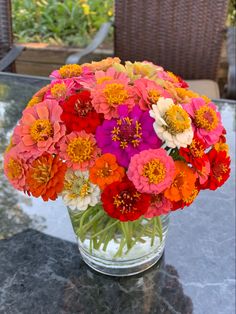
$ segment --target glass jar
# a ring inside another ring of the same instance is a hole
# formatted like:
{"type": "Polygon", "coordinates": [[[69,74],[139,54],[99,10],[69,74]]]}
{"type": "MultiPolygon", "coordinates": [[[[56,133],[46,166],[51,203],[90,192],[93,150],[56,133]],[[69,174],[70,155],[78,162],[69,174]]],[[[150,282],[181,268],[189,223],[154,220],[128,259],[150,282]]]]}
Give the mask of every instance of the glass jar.
{"type": "Polygon", "coordinates": [[[115,276],[130,276],[144,271],[152,266],[161,258],[165,245],[169,222],[169,215],[158,216],[150,219],[142,217],[139,220],[124,222],[111,218],[102,210],[87,212],[74,212],[68,209],[71,218],[72,224],[78,240],[79,251],[85,263],[95,270],[104,274],[115,276]]]}

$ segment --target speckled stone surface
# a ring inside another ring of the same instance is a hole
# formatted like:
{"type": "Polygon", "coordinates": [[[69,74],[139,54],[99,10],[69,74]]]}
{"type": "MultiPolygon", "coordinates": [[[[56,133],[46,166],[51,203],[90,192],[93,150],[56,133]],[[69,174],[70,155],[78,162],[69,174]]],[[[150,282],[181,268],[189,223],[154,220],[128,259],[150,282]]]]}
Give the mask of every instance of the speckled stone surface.
{"type": "MultiPolygon", "coordinates": [[[[235,314],[235,128],[236,102],[231,104],[221,101],[219,107],[226,130],[232,161],[231,177],[225,185],[215,191],[202,191],[193,205],[181,211],[171,213],[169,231],[164,258],[152,268],[140,275],[124,278],[115,278],[101,275],[88,268],[80,258],[68,213],[60,200],[45,203],[40,199],[33,199],[13,190],[4,177],[0,169],[0,314],[72,314],[76,313],[89,314],[99,313],[150,314],[180,314],[235,314]]],[[[46,85],[47,81],[35,80],[0,74],[0,154],[4,151],[11,131],[30,96],[41,86],[46,85]]]]}

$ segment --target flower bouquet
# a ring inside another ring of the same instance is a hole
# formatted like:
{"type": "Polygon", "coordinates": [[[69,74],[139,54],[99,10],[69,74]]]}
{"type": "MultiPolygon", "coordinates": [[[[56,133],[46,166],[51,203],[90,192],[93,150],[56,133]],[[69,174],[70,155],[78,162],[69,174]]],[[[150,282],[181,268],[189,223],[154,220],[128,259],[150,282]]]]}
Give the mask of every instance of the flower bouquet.
{"type": "Polygon", "coordinates": [[[51,74],[52,82],[37,92],[28,103],[18,124],[15,128],[9,145],[4,156],[4,172],[11,184],[17,189],[35,197],[42,197],[43,201],[54,200],[60,195],[68,209],[75,232],[78,238],[80,252],[85,262],[97,270],[112,275],[128,275],[142,271],[155,263],[162,256],[168,225],[168,213],[189,206],[203,189],[214,190],[219,187],[228,179],[230,172],[230,159],[226,142],[226,133],[221,121],[221,117],[216,107],[209,98],[189,90],[186,82],[179,77],[161,67],[147,61],[121,64],[119,58],[108,58],[99,62],[94,62],[81,65],[72,64],[63,66],[51,74]]]}

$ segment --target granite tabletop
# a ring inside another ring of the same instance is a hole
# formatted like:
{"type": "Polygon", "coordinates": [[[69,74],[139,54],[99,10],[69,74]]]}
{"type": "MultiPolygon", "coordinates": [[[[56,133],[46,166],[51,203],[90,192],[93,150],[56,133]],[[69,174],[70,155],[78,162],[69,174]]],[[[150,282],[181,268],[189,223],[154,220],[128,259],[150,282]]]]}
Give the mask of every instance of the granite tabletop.
{"type": "MultiPolygon", "coordinates": [[[[164,255],[156,265],[144,273],[126,278],[111,277],[99,274],[87,267],[80,257],[68,214],[61,200],[45,203],[40,199],[34,199],[16,191],[7,183],[2,171],[2,156],[0,159],[0,314],[38,314],[83,313],[87,314],[103,313],[146,314],[159,313],[170,314],[174,313],[189,314],[235,314],[235,130],[236,102],[220,100],[216,102],[221,112],[223,122],[226,127],[232,162],[231,177],[225,185],[216,191],[202,191],[194,204],[188,208],[171,214],[169,232],[164,255]]],[[[20,116],[23,108],[34,92],[48,83],[46,79],[4,74],[0,73],[0,154],[2,155],[10,136],[12,129],[20,116]]]]}

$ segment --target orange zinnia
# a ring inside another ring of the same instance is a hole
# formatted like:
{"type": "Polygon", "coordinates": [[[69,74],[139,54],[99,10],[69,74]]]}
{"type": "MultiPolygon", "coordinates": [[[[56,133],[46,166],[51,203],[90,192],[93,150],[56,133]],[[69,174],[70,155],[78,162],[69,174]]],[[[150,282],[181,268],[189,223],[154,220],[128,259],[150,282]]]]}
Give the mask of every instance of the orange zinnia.
{"type": "Polygon", "coordinates": [[[164,195],[169,200],[177,202],[181,200],[187,199],[191,196],[192,192],[195,188],[195,185],[196,177],[193,171],[185,162],[181,161],[175,161],[175,176],[173,181],[170,187],[165,190],[164,195]]]}
{"type": "Polygon", "coordinates": [[[61,161],[58,156],[54,156],[46,153],[35,160],[32,163],[27,174],[26,181],[29,193],[30,193],[35,197],[42,197],[44,201],[48,201],[49,199],[54,200],[56,199],[58,194],[62,191],[64,183],[64,178],[67,168],[66,164],[61,161]]]}
{"type": "Polygon", "coordinates": [[[116,181],[121,181],[124,176],[125,173],[124,168],[119,166],[116,161],[116,157],[110,153],[106,153],[100,157],[95,161],[95,165],[90,169],[90,181],[98,185],[102,190],[108,185],[116,181]]]}

